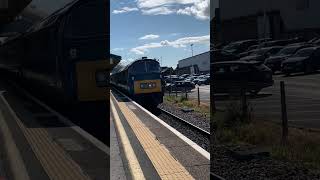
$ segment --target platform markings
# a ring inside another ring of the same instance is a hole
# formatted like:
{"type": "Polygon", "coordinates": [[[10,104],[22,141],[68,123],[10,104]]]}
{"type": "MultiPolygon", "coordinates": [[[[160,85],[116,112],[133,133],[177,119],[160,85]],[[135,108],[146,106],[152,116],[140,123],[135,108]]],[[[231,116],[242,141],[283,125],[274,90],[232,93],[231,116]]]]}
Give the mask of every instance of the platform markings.
{"type": "Polygon", "coordinates": [[[194,179],[190,174],[185,168],[185,167],[178,162],[170,153],[170,151],[157,140],[155,135],[143,124],[140,120],[128,107],[125,102],[117,102],[113,94],[112,97],[119,107],[133,131],[146,153],[159,175],[161,179],[194,179]]]}
{"type": "Polygon", "coordinates": [[[25,127],[19,118],[6,100],[2,93],[0,96],[2,101],[3,101],[9,110],[11,114],[16,121],[22,132],[26,138],[31,148],[43,167],[50,178],[50,179],[59,180],[69,179],[86,180],[90,179],[82,170],[79,165],[74,162],[57,143],[51,140],[47,132],[42,128],[35,128],[31,129],[25,127]]]}
{"type": "Polygon", "coordinates": [[[210,160],[210,154],[209,152],[205,150],[194,142],[172,127],[168,124],[150,112],[143,107],[139,104],[134,101],[129,97],[128,97],[121,92],[117,90],[120,94],[124,96],[128,99],[134,104],[142,110],[153,118],[168,129],[173,133],[176,135],[185,142],[192,147],[198,152],[202,155],[207,159],[210,160]]]}
{"type": "Polygon", "coordinates": [[[116,128],[118,131],[120,139],[120,141],[123,147],[124,151],[124,153],[128,162],[129,166],[130,173],[133,179],[138,180],[144,180],[145,178],[142,170],[138,160],[131,145],[128,137],[122,124],[119,116],[115,108],[114,104],[110,98],[110,102],[112,113],[113,114],[116,128]]]}
{"type": "Polygon", "coordinates": [[[16,88],[23,93],[29,98],[33,101],[40,105],[52,113],[52,114],[57,116],[61,122],[62,122],[71,128],[78,133],[83,137],[89,141],[98,148],[102,151],[109,155],[110,155],[110,148],[93,136],[75,124],[59,113],[51,108],[41,101],[33,96],[25,90],[19,86],[15,83],[11,81],[9,82],[16,88]]]}

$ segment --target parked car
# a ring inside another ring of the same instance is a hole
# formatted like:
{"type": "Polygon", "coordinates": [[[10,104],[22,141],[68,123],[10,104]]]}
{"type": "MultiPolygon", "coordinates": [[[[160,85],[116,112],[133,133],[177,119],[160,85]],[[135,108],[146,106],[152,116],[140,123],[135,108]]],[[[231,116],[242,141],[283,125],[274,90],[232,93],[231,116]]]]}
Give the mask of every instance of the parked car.
{"type": "Polygon", "coordinates": [[[238,55],[237,57],[236,55],[226,51],[222,50],[214,50],[212,51],[211,51],[210,55],[210,59],[214,62],[230,61],[233,61],[238,59],[238,55]]]}
{"type": "Polygon", "coordinates": [[[294,46],[290,45],[287,46],[281,50],[276,54],[272,56],[271,56],[265,60],[265,65],[267,65],[274,73],[281,70],[281,63],[286,59],[294,54],[299,50],[303,48],[310,47],[312,46],[310,45],[304,44],[306,45],[298,45],[294,46]]]}
{"type": "Polygon", "coordinates": [[[190,91],[195,88],[195,84],[189,81],[177,81],[174,83],[167,84],[166,89],[168,91],[186,91],[184,90],[190,91]]]}
{"type": "Polygon", "coordinates": [[[262,89],[273,85],[272,71],[266,66],[261,62],[254,61],[249,62],[245,61],[233,61],[229,62],[220,62],[211,64],[211,69],[213,69],[214,83],[213,85],[215,93],[233,93],[235,92],[240,93],[241,87],[245,87],[245,90],[253,94],[256,94],[262,89]]]}
{"type": "Polygon", "coordinates": [[[194,84],[198,84],[198,82],[200,79],[201,78],[196,78],[192,81],[194,84]]]}
{"type": "Polygon", "coordinates": [[[259,49],[254,49],[252,50],[243,52],[239,54],[238,55],[239,58],[242,58],[248,56],[253,53],[259,51],[259,49]]]}
{"type": "Polygon", "coordinates": [[[289,75],[296,72],[301,72],[310,73],[320,69],[320,46],[315,46],[317,47],[310,47],[301,49],[298,51],[292,56],[283,61],[281,65],[281,70],[284,74],[289,75]]]}
{"type": "Polygon", "coordinates": [[[179,81],[180,80],[178,76],[174,75],[171,75],[171,77],[169,76],[165,78],[165,82],[168,83],[174,83],[175,81],[179,81]]]}
{"type": "Polygon", "coordinates": [[[258,40],[254,39],[249,39],[251,40],[245,40],[233,42],[224,47],[223,50],[233,54],[238,54],[247,50],[250,46],[255,45],[258,43],[258,40]]]}
{"type": "Polygon", "coordinates": [[[261,43],[261,46],[264,47],[280,46],[285,46],[289,44],[295,43],[299,43],[303,41],[299,38],[293,38],[291,39],[287,39],[277,40],[265,42],[261,43]]]}
{"type": "Polygon", "coordinates": [[[210,76],[209,78],[205,77],[204,77],[200,79],[197,84],[200,86],[203,85],[209,85],[210,83],[210,76]]]}
{"type": "Polygon", "coordinates": [[[260,46],[258,45],[253,45],[249,47],[246,51],[246,52],[254,50],[258,48],[260,46]]]}
{"type": "Polygon", "coordinates": [[[239,60],[248,61],[259,61],[264,62],[266,58],[267,58],[279,52],[283,47],[281,46],[274,46],[272,47],[262,48],[256,51],[255,51],[248,56],[242,58],[239,60]]]}

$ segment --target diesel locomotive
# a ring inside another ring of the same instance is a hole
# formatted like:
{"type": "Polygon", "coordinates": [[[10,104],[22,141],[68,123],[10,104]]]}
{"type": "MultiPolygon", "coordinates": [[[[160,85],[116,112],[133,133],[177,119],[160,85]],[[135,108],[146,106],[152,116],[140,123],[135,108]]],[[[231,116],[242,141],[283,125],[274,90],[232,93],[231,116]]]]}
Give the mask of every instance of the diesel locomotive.
{"type": "Polygon", "coordinates": [[[163,90],[162,81],[159,62],[154,59],[149,59],[146,57],[142,57],[142,58],[134,61],[118,70],[117,72],[111,72],[110,82],[112,85],[121,90],[130,96],[135,100],[140,103],[144,105],[148,105],[149,107],[153,107],[163,102],[163,90]]]}
{"type": "Polygon", "coordinates": [[[40,95],[50,97],[54,100],[64,104],[76,104],[84,102],[106,101],[109,94],[109,84],[110,72],[121,60],[120,56],[109,54],[109,30],[108,26],[109,18],[109,2],[106,0],[68,0],[53,2],[46,2],[53,4],[51,7],[46,7],[44,1],[33,1],[18,17],[16,21],[8,25],[6,29],[14,28],[20,30],[16,35],[6,38],[0,47],[0,68],[15,76],[34,90],[40,95]],[[57,8],[60,2],[61,7],[57,8]]]}

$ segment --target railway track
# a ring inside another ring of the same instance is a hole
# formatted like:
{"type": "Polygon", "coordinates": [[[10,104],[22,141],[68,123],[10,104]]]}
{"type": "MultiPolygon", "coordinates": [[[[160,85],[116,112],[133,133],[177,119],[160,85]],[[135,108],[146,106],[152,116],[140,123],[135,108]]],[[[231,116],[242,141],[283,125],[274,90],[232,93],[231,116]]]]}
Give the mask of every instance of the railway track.
{"type": "Polygon", "coordinates": [[[207,131],[187,121],[173,114],[172,113],[160,108],[158,108],[161,112],[165,114],[182,123],[186,126],[187,126],[195,131],[196,131],[209,139],[210,139],[210,132],[207,131]]]}
{"type": "Polygon", "coordinates": [[[164,121],[172,127],[174,128],[182,134],[204,149],[205,151],[209,152],[210,146],[210,133],[203,129],[179,117],[167,111],[160,108],[157,109],[158,112],[154,112],[155,115],[164,121]]]}

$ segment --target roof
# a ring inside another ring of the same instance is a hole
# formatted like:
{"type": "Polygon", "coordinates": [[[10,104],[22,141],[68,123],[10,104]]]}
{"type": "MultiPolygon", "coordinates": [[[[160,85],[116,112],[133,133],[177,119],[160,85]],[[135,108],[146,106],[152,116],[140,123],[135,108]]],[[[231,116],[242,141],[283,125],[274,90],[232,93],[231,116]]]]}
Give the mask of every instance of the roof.
{"type": "Polygon", "coordinates": [[[144,61],[148,60],[157,62],[157,63],[159,62],[155,59],[143,58],[139,59],[138,59],[134,61],[133,61],[128,64],[124,66],[117,70],[119,71],[111,73],[114,74],[115,74],[123,71],[128,69],[129,67],[135,63],[140,61],[144,61]]]}
{"type": "Polygon", "coordinates": [[[63,7],[54,12],[42,20],[38,23],[34,24],[27,32],[30,32],[41,29],[50,25],[54,23],[59,17],[61,15],[65,13],[74,5],[78,2],[80,1],[78,0],[74,0],[67,4],[63,7]]]}
{"type": "MultiPolygon", "coordinates": [[[[208,51],[206,52],[204,52],[190,57],[179,60],[178,62],[188,59],[198,56],[208,53],[210,53],[210,51],[208,51]]],[[[215,51],[216,50],[211,50],[211,51],[215,51]]]]}

